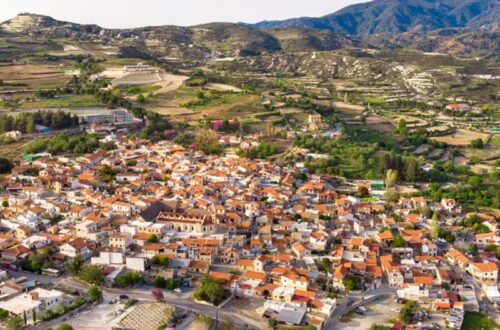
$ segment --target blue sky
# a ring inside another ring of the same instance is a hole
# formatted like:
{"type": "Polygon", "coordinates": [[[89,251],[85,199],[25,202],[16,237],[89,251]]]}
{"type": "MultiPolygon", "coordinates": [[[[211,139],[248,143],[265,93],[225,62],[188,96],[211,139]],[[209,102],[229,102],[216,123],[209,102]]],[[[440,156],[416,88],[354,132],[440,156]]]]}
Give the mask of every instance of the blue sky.
{"type": "Polygon", "coordinates": [[[21,12],[27,12],[48,15],[57,19],[81,23],[91,23],[110,28],[118,28],[135,27],[151,25],[192,25],[210,22],[255,22],[267,19],[282,19],[305,16],[322,16],[336,11],[352,3],[366,2],[366,0],[0,0],[0,21],[4,21],[13,17],[21,12]]]}

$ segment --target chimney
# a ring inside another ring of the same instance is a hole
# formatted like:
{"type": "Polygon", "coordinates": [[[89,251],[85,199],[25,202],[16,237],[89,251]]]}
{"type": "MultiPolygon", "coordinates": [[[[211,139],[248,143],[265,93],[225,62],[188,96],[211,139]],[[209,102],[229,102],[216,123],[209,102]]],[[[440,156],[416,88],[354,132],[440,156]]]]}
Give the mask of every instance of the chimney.
{"type": "Polygon", "coordinates": [[[40,293],[36,292],[33,291],[29,293],[31,296],[32,300],[38,300],[39,296],[39,294],[40,293]]]}

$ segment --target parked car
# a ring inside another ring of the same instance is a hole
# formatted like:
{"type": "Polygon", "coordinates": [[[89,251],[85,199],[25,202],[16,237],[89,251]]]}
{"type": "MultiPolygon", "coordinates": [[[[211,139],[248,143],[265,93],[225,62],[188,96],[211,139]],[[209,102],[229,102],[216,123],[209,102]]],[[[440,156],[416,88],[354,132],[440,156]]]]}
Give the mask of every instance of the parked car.
{"type": "Polygon", "coordinates": [[[182,293],[183,292],[181,288],[175,288],[173,291],[177,293],[182,293]]]}
{"type": "Polygon", "coordinates": [[[128,300],[129,298],[129,296],[125,295],[120,295],[119,298],[121,300],[128,300]]]}

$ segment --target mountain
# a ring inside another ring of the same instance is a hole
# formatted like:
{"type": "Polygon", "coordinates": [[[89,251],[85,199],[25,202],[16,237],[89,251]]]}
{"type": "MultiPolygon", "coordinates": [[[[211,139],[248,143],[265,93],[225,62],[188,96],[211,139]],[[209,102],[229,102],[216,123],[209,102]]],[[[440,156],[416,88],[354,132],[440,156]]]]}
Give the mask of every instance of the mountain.
{"type": "Polygon", "coordinates": [[[325,31],[313,29],[292,28],[278,29],[255,29],[244,24],[226,23],[212,23],[188,27],[170,26],[157,26],[127,29],[107,29],[94,25],[85,25],[60,21],[47,16],[24,13],[0,24],[0,33],[16,36],[29,36],[37,38],[45,38],[87,41],[101,41],[119,43],[131,50],[130,46],[144,48],[156,55],[165,55],[166,51],[177,50],[177,55],[187,52],[196,52],[202,56],[205,53],[248,56],[277,51],[322,50],[331,50],[348,47],[358,47],[363,45],[360,39],[355,37],[347,37],[331,31],[325,31]]]}
{"type": "Polygon", "coordinates": [[[352,5],[332,14],[317,18],[306,17],[290,19],[281,21],[266,21],[249,25],[258,28],[302,28],[325,29],[348,35],[362,35],[413,32],[426,32],[438,29],[449,28],[477,28],[496,26],[500,25],[500,0],[376,0],[369,2],[352,5]]]}

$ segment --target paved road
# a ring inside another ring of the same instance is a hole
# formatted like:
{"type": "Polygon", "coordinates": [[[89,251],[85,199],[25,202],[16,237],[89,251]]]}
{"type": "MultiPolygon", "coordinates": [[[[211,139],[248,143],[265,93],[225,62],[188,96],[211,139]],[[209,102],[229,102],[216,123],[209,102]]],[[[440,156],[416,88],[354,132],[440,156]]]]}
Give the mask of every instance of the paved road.
{"type": "MultiPolygon", "coordinates": [[[[264,324],[258,321],[239,314],[215,307],[211,305],[207,305],[193,301],[189,295],[176,295],[170,292],[164,291],[165,302],[173,306],[197,313],[209,316],[215,318],[218,312],[219,319],[226,317],[230,318],[238,328],[245,329],[262,329],[264,324]]],[[[111,288],[102,288],[103,294],[106,298],[112,298],[122,294],[129,296],[131,298],[146,301],[150,301],[154,298],[149,290],[133,289],[131,290],[111,288]]],[[[70,277],[67,277],[58,282],[59,284],[70,288],[85,291],[89,288],[89,285],[76,280],[70,277]]]]}
{"type": "Polygon", "coordinates": [[[325,323],[324,329],[335,329],[336,326],[341,317],[351,311],[355,308],[362,305],[369,304],[381,298],[388,297],[394,294],[395,290],[385,285],[377,289],[367,292],[357,293],[353,293],[349,294],[344,302],[336,308],[325,323]]]}

